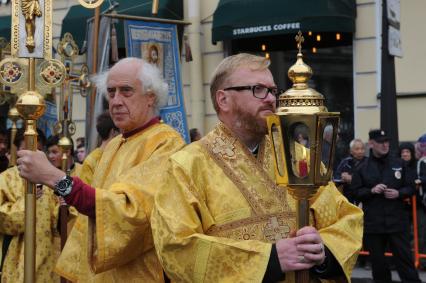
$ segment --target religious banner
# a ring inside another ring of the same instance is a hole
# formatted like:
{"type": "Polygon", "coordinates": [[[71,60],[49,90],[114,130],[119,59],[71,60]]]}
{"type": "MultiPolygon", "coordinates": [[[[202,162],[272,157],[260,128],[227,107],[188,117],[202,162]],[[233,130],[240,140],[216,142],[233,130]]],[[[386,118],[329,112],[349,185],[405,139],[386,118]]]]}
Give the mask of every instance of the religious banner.
{"type": "Polygon", "coordinates": [[[166,106],[160,109],[160,114],[163,121],[171,126],[179,132],[188,144],[190,141],[188,131],[182,87],[181,73],[179,57],[180,58],[178,45],[176,25],[171,24],[137,21],[125,21],[126,50],[129,57],[139,57],[158,67],[162,73],[165,80],[168,84],[168,102],[166,106]]]}
{"type": "Polygon", "coordinates": [[[54,131],[55,124],[57,123],[57,108],[55,103],[49,101],[45,101],[46,107],[45,111],[42,117],[40,117],[37,123],[37,127],[42,130],[45,134],[46,138],[50,137],[51,135],[55,134],[54,131]]]}

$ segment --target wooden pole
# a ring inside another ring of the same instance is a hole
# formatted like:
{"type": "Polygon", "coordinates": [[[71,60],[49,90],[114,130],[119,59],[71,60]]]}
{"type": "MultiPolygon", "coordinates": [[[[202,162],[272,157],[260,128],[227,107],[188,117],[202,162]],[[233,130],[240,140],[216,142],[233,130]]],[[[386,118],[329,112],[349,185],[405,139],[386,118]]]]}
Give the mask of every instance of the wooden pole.
{"type": "MultiPolygon", "coordinates": [[[[92,49],[93,47],[92,67],[91,74],[96,74],[97,73],[98,53],[99,31],[100,21],[100,7],[96,7],[98,8],[95,8],[94,19],[94,25],[92,37],[93,41],[92,49]]],[[[92,92],[90,98],[90,103],[89,107],[90,111],[90,115],[89,126],[94,120],[95,111],[96,93],[96,88],[94,85],[92,88],[92,92]]]]}

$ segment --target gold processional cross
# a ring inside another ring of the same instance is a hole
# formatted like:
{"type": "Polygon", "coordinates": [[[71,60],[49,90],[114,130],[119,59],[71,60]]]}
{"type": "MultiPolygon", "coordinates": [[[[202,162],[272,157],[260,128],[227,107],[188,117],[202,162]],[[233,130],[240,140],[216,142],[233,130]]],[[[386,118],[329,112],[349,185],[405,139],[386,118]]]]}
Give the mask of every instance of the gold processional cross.
{"type": "Polygon", "coordinates": [[[304,43],[304,38],[301,31],[299,31],[297,35],[296,34],[295,39],[297,43],[298,52],[301,53],[302,45],[303,41],[304,43]]]}
{"type": "MultiPolygon", "coordinates": [[[[25,142],[27,149],[35,151],[37,147],[37,138],[36,121],[43,115],[45,108],[44,95],[63,82],[66,74],[65,67],[61,62],[52,58],[52,0],[12,0],[11,49],[11,57],[0,60],[0,83],[11,88],[10,93],[20,94],[15,105],[20,115],[25,121],[25,142]]],[[[26,181],[25,200],[24,267],[24,283],[36,282],[35,269],[35,251],[36,209],[35,184],[26,181]]]]}
{"type": "MultiPolygon", "coordinates": [[[[55,124],[54,131],[56,135],[60,136],[58,144],[62,151],[61,168],[68,176],[70,173],[70,168],[68,168],[68,158],[67,153],[73,146],[71,136],[75,134],[76,128],[75,124],[72,120],[73,96],[73,89],[72,82],[77,82],[77,86],[80,90],[80,94],[84,97],[87,93],[87,89],[91,86],[88,76],[88,67],[84,64],[79,72],[74,71],[74,60],[79,53],[79,49],[72,36],[70,33],[66,33],[58,44],[57,49],[58,53],[61,57],[61,62],[65,65],[66,71],[65,79],[60,90],[59,117],[59,121],[55,124]]],[[[60,205],[60,221],[61,249],[64,248],[67,238],[68,233],[67,229],[68,215],[68,207],[66,203],[60,205]]]]}
{"type": "Polygon", "coordinates": [[[69,168],[66,167],[67,161],[66,151],[72,147],[71,136],[75,134],[76,128],[75,124],[72,120],[73,96],[72,92],[74,88],[80,88],[80,93],[84,98],[87,94],[87,89],[92,86],[88,78],[88,74],[89,74],[87,65],[83,64],[80,71],[74,71],[74,60],[79,53],[79,49],[72,36],[70,33],[66,33],[58,44],[57,49],[58,53],[61,57],[61,62],[65,65],[66,71],[65,79],[60,90],[59,116],[59,120],[56,124],[54,130],[55,134],[61,136],[59,143],[63,153],[62,162],[63,160],[63,170],[68,173],[69,168]],[[77,87],[72,85],[72,82],[77,83],[77,87]]]}

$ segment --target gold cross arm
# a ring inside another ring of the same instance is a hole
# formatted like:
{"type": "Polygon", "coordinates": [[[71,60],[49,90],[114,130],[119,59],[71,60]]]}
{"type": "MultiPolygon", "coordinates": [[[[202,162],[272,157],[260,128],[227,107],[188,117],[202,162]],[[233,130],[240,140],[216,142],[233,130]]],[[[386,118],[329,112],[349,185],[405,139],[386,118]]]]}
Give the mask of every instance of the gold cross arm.
{"type": "Polygon", "coordinates": [[[304,38],[301,31],[299,30],[298,34],[296,35],[295,39],[297,43],[298,52],[301,53],[302,45],[303,41],[304,43],[304,38]]]}
{"type": "MultiPolygon", "coordinates": [[[[28,59],[22,58],[16,58],[10,57],[0,61],[0,83],[10,87],[12,93],[21,93],[28,89],[28,59]]],[[[37,70],[35,76],[36,88],[41,94],[49,93],[53,87],[60,85],[65,80],[65,66],[60,61],[53,59],[49,60],[37,60],[37,70]]]]}

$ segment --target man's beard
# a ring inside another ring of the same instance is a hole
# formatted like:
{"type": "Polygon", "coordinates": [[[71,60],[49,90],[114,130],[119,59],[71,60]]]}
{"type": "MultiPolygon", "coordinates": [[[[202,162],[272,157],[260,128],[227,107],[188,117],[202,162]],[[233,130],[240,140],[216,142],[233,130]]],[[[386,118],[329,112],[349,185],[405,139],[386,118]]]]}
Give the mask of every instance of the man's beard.
{"type": "Polygon", "coordinates": [[[254,114],[247,112],[243,109],[236,105],[234,109],[235,115],[236,113],[237,118],[235,122],[235,127],[242,129],[253,138],[263,138],[268,132],[267,128],[266,119],[262,119],[254,114]]]}

